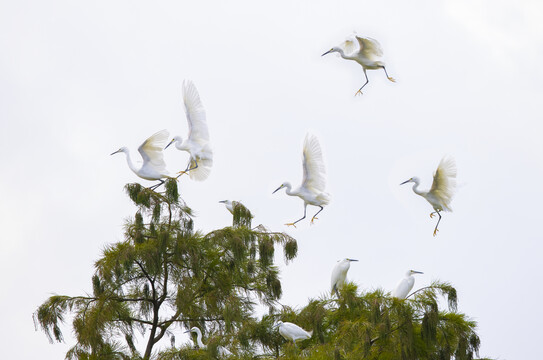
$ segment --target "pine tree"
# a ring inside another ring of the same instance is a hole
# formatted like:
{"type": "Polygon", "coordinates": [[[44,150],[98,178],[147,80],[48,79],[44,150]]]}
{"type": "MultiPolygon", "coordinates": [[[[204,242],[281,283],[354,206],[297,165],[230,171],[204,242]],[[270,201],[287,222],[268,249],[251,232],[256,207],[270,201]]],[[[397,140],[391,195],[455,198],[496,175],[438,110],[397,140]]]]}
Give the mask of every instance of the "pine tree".
{"type": "MultiPolygon", "coordinates": [[[[223,342],[231,341],[246,349],[254,348],[257,337],[247,332],[249,327],[259,323],[254,317],[255,308],[259,302],[273,309],[282,292],[278,270],[274,263],[275,245],[282,245],[286,262],[297,256],[297,242],[287,234],[270,232],[261,226],[251,230],[251,213],[241,204],[235,208],[232,226],[204,234],[194,230],[191,211],[179,197],[176,182],[171,180],[166,183],[165,193],[154,192],[137,184],[126,185],[126,192],[137,207],[134,217],[125,225],[125,240],[107,246],[95,264],[95,273],[92,279],[92,293],[82,296],[53,295],[34,312],[35,325],[42,329],[51,341],[64,341],[60,325],[69,315],[73,316],[72,326],[77,342],[65,356],[69,359],[150,359],[158,356],[165,358],[168,351],[158,354],[155,345],[171,332],[172,325],[179,324],[188,329],[197,325],[208,333],[221,333],[223,342]],[[146,342],[143,354],[138,351],[136,341],[138,331],[142,334],[146,342]]],[[[218,344],[215,340],[208,349],[213,354],[218,344]]]]}

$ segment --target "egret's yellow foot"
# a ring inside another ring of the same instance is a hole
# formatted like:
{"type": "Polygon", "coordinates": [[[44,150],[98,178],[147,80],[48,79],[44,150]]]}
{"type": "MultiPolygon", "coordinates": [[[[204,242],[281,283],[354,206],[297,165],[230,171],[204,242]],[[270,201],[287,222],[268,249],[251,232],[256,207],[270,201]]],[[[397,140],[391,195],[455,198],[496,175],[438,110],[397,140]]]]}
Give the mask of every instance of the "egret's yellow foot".
{"type": "Polygon", "coordinates": [[[313,225],[314,221],[315,220],[319,219],[315,217],[314,216],[311,220],[310,224],[313,225]]]}
{"type": "Polygon", "coordinates": [[[434,231],[433,236],[435,237],[437,234],[438,231],[440,231],[436,228],[434,231]]]}
{"type": "Polygon", "coordinates": [[[394,78],[390,77],[388,77],[388,80],[392,82],[396,82],[396,80],[394,78]]]}
{"type": "Polygon", "coordinates": [[[359,89],[355,94],[355,96],[360,95],[358,94],[363,95],[362,91],[359,89]]]}
{"type": "Polygon", "coordinates": [[[295,223],[287,223],[284,225],[288,226],[292,226],[296,228],[295,223]]]}
{"type": "Polygon", "coordinates": [[[433,218],[434,214],[435,213],[430,213],[430,218],[433,218]]]}

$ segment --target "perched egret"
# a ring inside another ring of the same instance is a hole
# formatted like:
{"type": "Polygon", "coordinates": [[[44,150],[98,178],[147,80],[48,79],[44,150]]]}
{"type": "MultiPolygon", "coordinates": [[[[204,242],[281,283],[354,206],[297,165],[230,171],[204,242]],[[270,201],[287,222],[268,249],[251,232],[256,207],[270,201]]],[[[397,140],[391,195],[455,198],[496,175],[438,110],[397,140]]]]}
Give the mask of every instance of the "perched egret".
{"type": "Polygon", "coordinates": [[[364,38],[354,35],[357,45],[354,40],[348,39],[338,46],[334,47],[322,55],[323,56],[330,53],[338,52],[342,58],[355,61],[362,66],[366,80],[364,84],[354,95],[362,94],[362,90],[369,82],[369,81],[366,71],[369,70],[383,69],[389,81],[395,82],[395,79],[389,76],[386,70],[385,65],[380,59],[382,57],[383,53],[381,46],[376,40],[369,38],[364,38]]]}
{"type": "Polygon", "coordinates": [[[411,182],[415,183],[412,188],[415,193],[423,197],[431,204],[435,211],[430,214],[431,219],[435,213],[439,217],[433,234],[435,237],[438,231],[438,226],[441,219],[441,211],[452,211],[450,204],[456,188],[456,178],[457,172],[455,160],[452,157],[444,156],[440,162],[434,174],[432,186],[429,191],[423,191],[418,189],[421,180],[417,177],[413,177],[400,184],[401,185],[411,182]]]}
{"type": "Polygon", "coordinates": [[[399,282],[394,290],[393,290],[391,296],[400,299],[405,299],[413,287],[414,285],[415,280],[413,276],[411,275],[416,274],[424,274],[421,272],[412,270],[408,270],[404,278],[399,282]]]}
{"type": "Polygon", "coordinates": [[[154,134],[142,143],[138,149],[140,154],[143,159],[142,167],[138,168],[133,164],[128,147],[122,147],[118,150],[112,153],[111,155],[122,152],[125,153],[129,168],[139,177],[148,180],[158,180],[161,182],[150,187],[151,191],[164,183],[164,178],[170,178],[169,174],[166,170],[166,166],[163,157],[163,152],[164,145],[167,141],[169,134],[167,130],[163,130],[154,134]]]}
{"type": "Polygon", "coordinates": [[[339,296],[339,289],[342,288],[346,281],[346,276],[348,271],[350,267],[350,263],[358,261],[359,260],[346,258],[337,263],[332,272],[331,279],[331,290],[332,296],[334,293],[339,296]]]}
{"type": "Polygon", "coordinates": [[[303,340],[311,338],[313,331],[307,331],[303,329],[297,325],[289,322],[278,321],[275,326],[278,328],[279,332],[285,339],[293,342],[296,347],[296,341],[303,340]]]}
{"type": "Polygon", "coordinates": [[[183,82],[183,98],[186,116],[188,123],[188,134],[187,138],[183,140],[180,136],[175,136],[166,147],[167,148],[173,143],[178,150],[187,151],[191,155],[186,169],[179,174],[181,175],[184,173],[188,173],[191,179],[199,181],[205,180],[209,175],[211,167],[213,163],[213,153],[209,143],[209,134],[206,119],[206,114],[200,99],[198,91],[191,81],[187,80],[183,82]]]}
{"type": "MultiPolygon", "coordinates": [[[[185,333],[196,333],[197,338],[196,340],[197,344],[200,349],[206,349],[207,346],[202,342],[202,334],[199,328],[197,327],[192,327],[191,329],[184,332],[185,333]]],[[[218,354],[221,356],[229,356],[233,355],[229,350],[224,347],[219,345],[217,348],[218,354]]]]}
{"type": "Polygon", "coordinates": [[[233,214],[235,206],[236,206],[240,203],[236,201],[226,200],[221,200],[223,201],[219,201],[219,203],[224,203],[227,210],[232,214],[233,214]]]}
{"type": "Polygon", "coordinates": [[[295,226],[296,223],[302,220],[306,217],[306,210],[308,203],[321,209],[311,218],[311,224],[315,220],[317,215],[323,210],[323,205],[327,205],[330,200],[329,194],[324,192],[325,184],[325,169],[320,145],[317,138],[313,135],[307,134],[305,138],[303,150],[303,178],[301,186],[293,191],[290,182],[285,182],[278,187],[273,193],[285,187],[287,195],[300,197],[304,202],[304,213],[303,217],[291,223],[287,223],[288,226],[295,226]]]}

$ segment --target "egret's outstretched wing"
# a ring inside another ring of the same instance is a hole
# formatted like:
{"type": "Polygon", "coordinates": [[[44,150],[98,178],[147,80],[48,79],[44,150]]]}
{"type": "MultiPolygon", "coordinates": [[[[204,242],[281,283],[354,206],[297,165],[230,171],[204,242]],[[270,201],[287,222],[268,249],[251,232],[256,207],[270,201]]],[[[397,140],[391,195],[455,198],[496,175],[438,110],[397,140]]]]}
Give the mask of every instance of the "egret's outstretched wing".
{"type": "Polygon", "coordinates": [[[340,46],[344,51],[346,55],[351,56],[358,52],[359,50],[358,46],[355,43],[355,42],[349,39],[347,39],[341,44],[340,45],[340,46]]]}
{"type": "Polygon", "coordinates": [[[163,157],[163,150],[168,141],[169,136],[169,132],[166,130],[161,130],[150,137],[143,142],[138,149],[138,150],[142,157],[144,162],[144,166],[147,164],[151,164],[156,170],[160,171],[165,170],[166,166],[163,157]]]}
{"type": "Polygon", "coordinates": [[[200,99],[199,94],[194,84],[189,80],[185,80],[183,83],[183,98],[189,130],[188,135],[188,139],[203,145],[209,141],[209,134],[206,121],[206,113],[200,99]]]}
{"type": "Polygon", "coordinates": [[[432,186],[429,192],[435,197],[442,201],[445,208],[450,211],[449,204],[454,194],[456,186],[456,180],[457,170],[454,158],[446,155],[440,162],[435,172],[433,180],[432,186]]]}
{"type": "Polygon", "coordinates": [[[380,45],[376,40],[369,38],[364,38],[357,36],[354,37],[358,40],[359,48],[359,52],[362,53],[365,58],[372,59],[382,57],[383,53],[382,49],[380,45]]]}
{"type": "Polygon", "coordinates": [[[307,134],[305,138],[303,150],[303,177],[302,186],[306,188],[315,190],[319,192],[323,192],[325,188],[325,168],[321,148],[317,138],[313,135],[307,134]]]}

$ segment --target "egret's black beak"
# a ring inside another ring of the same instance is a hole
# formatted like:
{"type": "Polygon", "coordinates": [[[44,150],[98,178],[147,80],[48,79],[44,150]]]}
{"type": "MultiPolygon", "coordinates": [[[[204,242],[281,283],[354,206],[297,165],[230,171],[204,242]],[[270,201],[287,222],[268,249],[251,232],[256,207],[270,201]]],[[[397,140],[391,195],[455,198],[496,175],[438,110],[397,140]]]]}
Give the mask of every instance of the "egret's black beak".
{"type": "Polygon", "coordinates": [[[401,185],[405,184],[411,181],[411,179],[409,179],[405,181],[400,184],[401,185]]]}
{"type": "Polygon", "coordinates": [[[347,259],[351,262],[357,262],[360,260],[354,259],[347,259]]]}
{"type": "Polygon", "coordinates": [[[175,139],[172,139],[164,149],[164,150],[168,148],[173,142],[174,144],[175,139]]]}
{"type": "Polygon", "coordinates": [[[332,52],[333,50],[334,49],[330,49],[330,50],[321,55],[322,56],[323,56],[332,52]]]}
{"type": "Polygon", "coordinates": [[[272,194],[273,194],[279,190],[284,186],[282,185],[278,187],[272,194]]]}
{"type": "Polygon", "coordinates": [[[119,150],[116,151],[110,154],[110,156],[115,154],[119,152],[119,150]]]}
{"type": "Polygon", "coordinates": [[[415,274],[423,274],[425,273],[418,271],[413,271],[415,270],[411,271],[415,274]]]}

